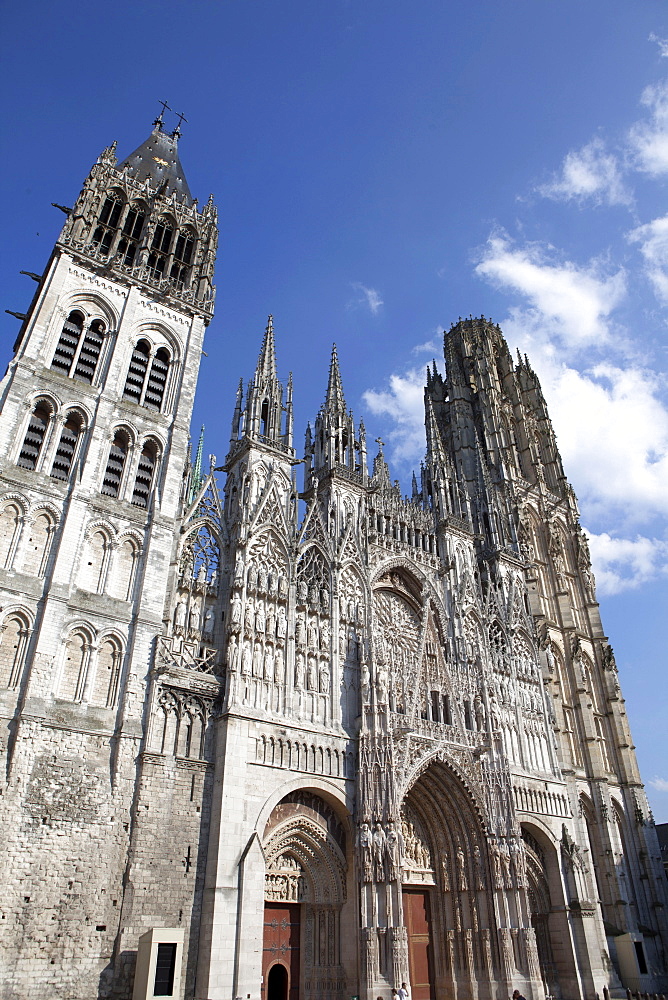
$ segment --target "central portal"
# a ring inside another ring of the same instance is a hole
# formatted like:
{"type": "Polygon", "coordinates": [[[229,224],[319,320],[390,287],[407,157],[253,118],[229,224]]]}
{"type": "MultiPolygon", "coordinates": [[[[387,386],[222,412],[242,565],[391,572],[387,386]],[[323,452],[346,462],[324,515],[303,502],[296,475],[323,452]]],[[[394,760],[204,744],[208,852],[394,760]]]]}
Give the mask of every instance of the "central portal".
{"type": "Polygon", "coordinates": [[[413,1000],[430,1000],[435,996],[433,974],[433,949],[432,942],[430,896],[428,890],[404,888],[403,895],[404,920],[407,932],[411,993],[413,1000]]]}
{"type": "Polygon", "coordinates": [[[299,1000],[300,956],[300,904],[280,904],[266,903],[265,907],[263,945],[263,1000],[299,1000]]]}

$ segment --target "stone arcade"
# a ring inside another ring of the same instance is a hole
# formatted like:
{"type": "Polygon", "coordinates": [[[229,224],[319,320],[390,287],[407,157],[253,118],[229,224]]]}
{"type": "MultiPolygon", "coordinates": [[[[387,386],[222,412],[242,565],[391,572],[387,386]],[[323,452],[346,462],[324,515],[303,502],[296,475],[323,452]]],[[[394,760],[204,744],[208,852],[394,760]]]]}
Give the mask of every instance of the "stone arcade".
{"type": "Polygon", "coordinates": [[[427,454],[409,499],[393,483],[381,447],[369,465],[364,426],[347,409],[335,350],[320,413],[306,435],[303,484],[293,443],[292,384],[278,381],[271,316],[254,375],[237,393],[229,451],[222,470],[189,461],[188,430],[204,333],[213,311],[216,208],[192,200],[177,154],[178,129],[169,134],[161,117],[145,144],[119,164],[113,145],[93,165],[37,286],[2,387],[0,519],[0,708],[3,724],[0,998],[127,998],[163,995],[213,1000],[373,1000],[406,980],[414,1000],[505,1000],[515,987],[531,1000],[665,989],[665,888],[653,824],[639,776],[613,654],[601,625],[587,545],[536,375],[525,357],[513,360],[499,328],[484,318],[459,321],[445,336],[445,377],[429,370],[425,392],[427,454]]]}

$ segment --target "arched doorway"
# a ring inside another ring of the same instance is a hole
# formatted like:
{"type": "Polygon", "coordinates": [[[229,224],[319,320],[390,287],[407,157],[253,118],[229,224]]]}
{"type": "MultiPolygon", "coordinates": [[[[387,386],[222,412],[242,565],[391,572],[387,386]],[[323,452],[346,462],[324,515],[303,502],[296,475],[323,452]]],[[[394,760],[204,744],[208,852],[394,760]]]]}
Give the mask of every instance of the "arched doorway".
{"type": "Polygon", "coordinates": [[[316,997],[326,1000],[342,1000],[346,986],[341,947],[341,909],[346,897],[346,835],[343,824],[334,809],[319,795],[309,790],[298,790],[285,796],[272,811],[264,831],[263,849],[266,860],[264,893],[265,905],[263,948],[263,1000],[309,1000],[316,997]],[[279,962],[285,967],[288,978],[287,986],[279,982],[280,972],[272,972],[279,962]],[[280,988],[288,992],[272,996],[270,990],[280,988]]]}
{"type": "Polygon", "coordinates": [[[418,778],[405,796],[401,811],[404,846],[404,867],[402,896],[412,1000],[428,1000],[436,996],[458,996],[466,989],[474,995],[480,988],[498,978],[499,956],[486,838],[474,801],[462,782],[448,765],[435,760],[418,778]]]}
{"type": "Polygon", "coordinates": [[[287,968],[281,963],[276,963],[270,968],[267,983],[267,990],[266,992],[267,1000],[288,1000],[288,988],[289,978],[287,968]]]}
{"type": "Polygon", "coordinates": [[[545,857],[543,849],[535,837],[523,826],[522,835],[525,847],[527,870],[528,894],[532,925],[535,932],[540,971],[546,995],[557,998],[561,997],[561,992],[557,968],[552,947],[550,924],[550,916],[552,909],[551,895],[547,878],[545,857]]]}

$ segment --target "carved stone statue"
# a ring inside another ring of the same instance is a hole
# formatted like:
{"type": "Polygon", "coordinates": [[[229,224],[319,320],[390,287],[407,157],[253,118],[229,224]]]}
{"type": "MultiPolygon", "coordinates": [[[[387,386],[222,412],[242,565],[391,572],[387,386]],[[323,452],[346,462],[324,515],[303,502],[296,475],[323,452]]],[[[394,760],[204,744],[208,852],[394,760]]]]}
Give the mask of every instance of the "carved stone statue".
{"type": "Polygon", "coordinates": [[[236,672],[237,668],[238,652],[238,640],[236,634],[232,634],[229,639],[227,651],[227,669],[231,672],[236,672]]]}
{"type": "Polygon", "coordinates": [[[317,691],[318,687],[318,679],[315,658],[310,656],[308,659],[307,676],[307,687],[309,691],[317,691]]]}
{"type": "Polygon", "coordinates": [[[388,688],[389,682],[389,677],[387,667],[382,663],[378,665],[376,672],[376,693],[378,705],[387,705],[389,692],[388,688]]]}
{"type": "Polygon", "coordinates": [[[176,606],[175,613],[175,627],[182,630],[185,626],[187,609],[184,601],[180,601],[176,606]]]}
{"type": "Polygon", "coordinates": [[[373,833],[372,852],[374,881],[382,883],[386,882],[385,853],[385,833],[380,822],[376,822],[373,833]]]}
{"type": "Polygon", "coordinates": [[[359,839],[360,857],[361,877],[363,882],[370,882],[373,878],[372,851],[372,834],[367,823],[362,823],[360,828],[359,839]]]}
{"type": "Polygon", "coordinates": [[[275,660],[275,680],[277,684],[282,685],[285,679],[285,659],[283,650],[280,646],[276,649],[275,660]]]}
{"type": "Polygon", "coordinates": [[[324,662],[320,668],[320,692],[328,695],[330,688],[330,677],[329,670],[326,664],[324,662]]]}
{"type": "Polygon", "coordinates": [[[189,615],[189,628],[191,632],[198,632],[200,625],[200,610],[196,601],[191,604],[189,615]]]}
{"type": "Polygon", "coordinates": [[[305,673],[304,658],[304,654],[299,650],[296,655],[295,664],[295,687],[299,690],[303,690],[304,686],[305,673]]]}
{"type": "Polygon", "coordinates": [[[287,621],[284,607],[280,605],[278,612],[277,623],[276,628],[278,639],[285,639],[287,631],[287,621]]]}
{"type": "Polygon", "coordinates": [[[400,880],[402,876],[403,856],[403,839],[401,833],[397,831],[393,822],[389,822],[386,831],[386,847],[388,866],[388,876],[391,881],[400,880]]]}

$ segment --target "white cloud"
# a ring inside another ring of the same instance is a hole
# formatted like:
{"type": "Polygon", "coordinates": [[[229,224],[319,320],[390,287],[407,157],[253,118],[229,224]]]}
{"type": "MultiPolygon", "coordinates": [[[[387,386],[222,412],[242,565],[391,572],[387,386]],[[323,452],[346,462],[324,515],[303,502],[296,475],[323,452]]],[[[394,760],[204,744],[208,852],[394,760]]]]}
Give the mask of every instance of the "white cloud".
{"type": "Polygon", "coordinates": [[[578,151],[572,151],[567,154],[563,162],[560,176],[554,178],[550,183],[541,186],[537,189],[541,194],[555,200],[575,200],[582,202],[589,199],[598,204],[631,204],[632,198],[624,184],[619,163],[616,157],[606,151],[603,141],[598,136],[578,151]]]}
{"type": "Polygon", "coordinates": [[[660,83],[647,87],[641,97],[641,103],[649,109],[650,116],[648,121],[640,122],[633,126],[629,133],[629,143],[633,162],[637,169],[655,177],[668,172],[668,79],[660,83]]]}
{"type": "Polygon", "coordinates": [[[668,304],[668,214],[636,228],[629,233],[629,240],[640,243],[640,249],[647,265],[647,274],[654,287],[657,297],[663,304],[668,304]]]}
{"type": "Polygon", "coordinates": [[[657,776],[656,776],[647,783],[657,791],[662,792],[668,792],[668,780],[657,776]]]}
{"type": "Polygon", "coordinates": [[[352,305],[363,305],[367,306],[373,315],[377,315],[383,304],[384,304],[379,292],[375,289],[364,286],[362,283],[356,282],[351,285],[359,294],[359,296],[352,305]]]}
{"type": "Polygon", "coordinates": [[[605,532],[600,534],[588,534],[593,567],[597,582],[597,588],[600,595],[616,594],[629,589],[635,589],[662,574],[668,573],[668,543],[661,540],[638,535],[634,539],[616,538],[605,532]]]}
{"type": "Polygon", "coordinates": [[[608,339],[608,318],[623,299],[626,291],[625,276],[622,269],[613,274],[605,274],[598,262],[591,262],[585,267],[580,267],[569,261],[553,263],[548,260],[548,250],[535,244],[520,248],[514,246],[505,234],[493,234],[488,241],[475,272],[499,287],[518,292],[528,300],[530,313],[534,319],[534,325],[548,324],[551,334],[571,347],[584,346],[593,342],[600,344],[608,339]]]}
{"type": "Polygon", "coordinates": [[[392,450],[391,457],[392,461],[416,463],[423,457],[425,449],[424,409],[424,388],[426,380],[425,369],[412,368],[401,374],[390,374],[387,388],[382,390],[371,389],[364,392],[363,399],[373,414],[389,418],[394,425],[388,435],[392,450]]]}
{"type": "Polygon", "coordinates": [[[654,33],[650,33],[648,40],[657,44],[659,48],[659,53],[661,57],[668,57],[668,39],[663,39],[658,36],[654,33]]]}

